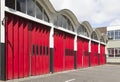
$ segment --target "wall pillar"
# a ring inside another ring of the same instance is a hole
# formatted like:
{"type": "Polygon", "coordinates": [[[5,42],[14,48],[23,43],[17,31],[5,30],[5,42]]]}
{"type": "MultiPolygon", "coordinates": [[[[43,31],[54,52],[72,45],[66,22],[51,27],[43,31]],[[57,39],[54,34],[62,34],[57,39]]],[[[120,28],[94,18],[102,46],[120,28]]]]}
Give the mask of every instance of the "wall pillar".
{"type": "Polygon", "coordinates": [[[76,33],[74,40],[74,69],[77,69],[77,35],[76,33]]]}
{"type": "Polygon", "coordinates": [[[99,41],[98,48],[98,65],[100,65],[100,50],[101,52],[100,47],[101,45],[99,41]]]}
{"type": "Polygon", "coordinates": [[[5,80],[6,72],[5,61],[6,63],[5,56],[5,0],[0,0],[0,78],[1,80],[5,80]]]}
{"type": "Polygon", "coordinates": [[[91,62],[90,58],[91,54],[91,39],[90,37],[89,44],[89,48],[88,46],[89,50],[89,55],[88,53],[89,57],[89,68],[91,66],[91,62]]]}
{"type": "Polygon", "coordinates": [[[54,26],[52,26],[50,30],[50,39],[49,37],[50,45],[50,72],[53,73],[54,71],[54,66],[53,68],[54,64],[53,66],[54,62],[54,26]]]}

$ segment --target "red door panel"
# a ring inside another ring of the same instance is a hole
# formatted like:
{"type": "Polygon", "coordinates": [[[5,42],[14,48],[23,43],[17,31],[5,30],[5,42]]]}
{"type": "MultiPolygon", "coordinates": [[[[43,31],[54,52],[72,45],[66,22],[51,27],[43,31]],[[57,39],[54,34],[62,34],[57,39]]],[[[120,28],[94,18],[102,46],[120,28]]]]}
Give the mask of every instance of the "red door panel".
{"type": "Polygon", "coordinates": [[[82,66],[82,61],[83,49],[82,39],[78,37],[77,44],[77,68],[81,68],[82,66]]]}
{"type": "Polygon", "coordinates": [[[23,34],[24,36],[23,31],[23,19],[21,17],[19,20],[19,78],[22,78],[23,77],[24,69],[23,71],[24,66],[23,68],[24,62],[24,56],[23,53],[24,55],[23,49],[24,45],[23,47],[23,34]]]}
{"type": "Polygon", "coordinates": [[[32,49],[32,52],[31,50],[32,55],[31,60],[31,73],[32,75],[36,75],[36,65],[35,60],[36,62],[35,50],[36,50],[35,47],[35,38],[36,40],[35,33],[36,29],[34,23],[32,26],[32,33],[31,31],[32,35],[32,44],[31,42],[32,46],[31,45],[32,49]]]}
{"type": "Polygon", "coordinates": [[[54,71],[56,72],[65,70],[64,69],[64,64],[65,66],[64,60],[65,62],[64,57],[64,53],[65,55],[64,50],[64,40],[65,36],[64,38],[64,32],[60,31],[55,29],[54,34],[54,50],[55,48],[54,53],[54,71]]]}
{"type": "Polygon", "coordinates": [[[28,34],[28,21],[26,20],[24,20],[24,25],[22,26],[24,26],[23,30],[24,36],[23,35],[24,42],[23,40],[24,44],[23,42],[24,49],[23,47],[24,51],[24,77],[27,77],[29,74],[29,57],[28,53],[29,55],[28,51],[29,53],[28,48],[28,39],[29,41],[28,34]]]}
{"type": "Polygon", "coordinates": [[[6,14],[6,18],[7,16],[6,21],[6,79],[12,79],[13,77],[13,16],[10,14],[6,14]]]}
{"type": "Polygon", "coordinates": [[[13,63],[14,61],[13,65],[14,63],[13,72],[13,76],[14,74],[13,78],[17,79],[18,77],[18,68],[19,70],[18,65],[18,55],[19,57],[18,48],[18,41],[19,43],[18,38],[18,24],[19,20],[18,22],[19,18],[15,16],[14,15],[14,19],[13,22],[14,20],[13,27],[13,32],[14,30],[13,35],[14,39],[13,40],[13,46],[14,44],[13,50],[14,54],[13,52],[14,56],[14,58],[13,56],[14,60],[13,63]]]}
{"type": "Polygon", "coordinates": [[[84,39],[83,41],[84,47],[83,46],[84,50],[83,49],[84,53],[84,60],[83,64],[84,62],[83,67],[88,67],[89,65],[89,64],[88,60],[89,62],[88,58],[89,60],[88,53],[88,43],[89,41],[84,39]]]}

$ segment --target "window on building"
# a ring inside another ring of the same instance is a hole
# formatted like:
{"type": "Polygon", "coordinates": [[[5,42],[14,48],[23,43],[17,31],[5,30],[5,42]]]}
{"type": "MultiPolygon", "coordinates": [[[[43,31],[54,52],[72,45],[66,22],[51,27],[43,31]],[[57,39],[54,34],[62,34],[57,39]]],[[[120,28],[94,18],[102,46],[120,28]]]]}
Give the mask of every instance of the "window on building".
{"type": "Polygon", "coordinates": [[[114,48],[108,48],[108,53],[109,57],[114,57],[114,48]]]}
{"type": "Polygon", "coordinates": [[[108,31],[108,38],[109,40],[113,40],[114,38],[114,31],[108,31]]]}
{"type": "Polygon", "coordinates": [[[40,46],[40,55],[42,55],[42,46],[40,46]]]}
{"type": "Polygon", "coordinates": [[[119,39],[119,35],[117,34],[119,34],[119,30],[115,30],[115,39],[119,39]]]}
{"type": "Polygon", "coordinates": [[[80,25],[77,30],[77,33],[85,36],[88,36],[88,33],[86,28],[82,25],[80,25]]]}
{"type": "Polygon", "coordinates": [[[5,5],[8,7],[21,12],[24,13],[28,14],[29,15],[37,18],[43,20],[47,22],[49,22],[49,18],[46,12],[45,13],[45,9],[40,6],[40,4],[38,4],[37,0],[5,0],[5,5]]]}
{"type": "Polygon", "coordinates": [[[55,16],[54,19],[54,25],[58,26],[58,16],[55,16]]]}
{"type": "Polygon", "coordinates": [[[5,0],[5,5],[10,8],[15,9],[15,0],[5,0]]]}
{"type": "Polygon", "coordinates": [[[35,47],[36,46],[32,45],[32,55],[36,54],[35,53],[35,47]]]}
{"type": "Polygon", "coordinates": [[[111,30],[113,31],[108,31],[108,39],[111,40],[119,40],[120,38],[120,30],[111,30]]]}
{"type": "Polygon", "coordinates": [[[97,35],[95,32],[96,31],[93,31],[91,37],[93,39],[98,40],[97,35]]]}
{"type": "Polygon", "coordinates": [[[101,36],[100,41],[103,42],[104,42],[103,36],[101,36]]]}
{"type": "Polygon", "coordinates": [[[117,57],[120,57],[120,48],[108,48],[108,51],[109,57],[115,57],[113,56],[117,57]]]}
{"type": "Polygon", "coordinates": [[[21,12],[26,13],[26,0],[17,0],[17,10],[21,12]]]}
{"type": "Polygon", "coordinates": [[[31,16],[35,17],[35,2],[34,1],[36,0],[27,0],[27,14],[31,16]]]}
{"type": "Polygon", "coordinates": [[[49,19],[45,11],[43,12],[44,16],[44,21],[49,22],[49,19]]]}
{"type": "Polygon", "coordinates": [[[62,15],[59,14],[56,18],[55,16],[54,23],[55,25],[61,27],[62,27],[69,30],[74,31],[74,29],[72,23],[70,21],[66,16],[62,15]]]}
{"type": "Polygon", "coordinates": [[[120,48],[115,48],[115,57],[120,57],[120,48]]]}
{"type": "Polygon", "coordinates": [[[38,55],[39,54],[38,51],[38,45],[36,45],[36,54],[38,55]]]}
{"type": "Polygon", "coordinates": [[[39,7],[37,2],[36,5],[36,18],[43,20],[42,19],[42,15],[43,9],[39,4],[39,7]]]}

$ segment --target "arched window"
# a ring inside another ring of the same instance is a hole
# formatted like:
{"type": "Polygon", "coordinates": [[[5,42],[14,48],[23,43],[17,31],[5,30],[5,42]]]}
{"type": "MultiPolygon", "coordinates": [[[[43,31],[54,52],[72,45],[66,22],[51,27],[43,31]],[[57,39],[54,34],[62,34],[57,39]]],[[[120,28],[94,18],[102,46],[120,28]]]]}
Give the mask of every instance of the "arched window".
{"type": "Polygon", "coordinates": [[[15,0],[5,0],[5,6],[9,7],[10,8],[15,9],[15,0]]]}
{"type": "Polygon", "coordinates": [[[27,0],[27,14],[31,16],[35,17],[35,6],[36,8],[35,4],[35,0],[27,0]]]}
{"type": "Polygon", "coordinates": [[[104,42],[104,39],[102,35],[100,38],[100,42],[104,42]]]}
{"type": "Polygon", "coordinates": [[[26,13],[26,0],[17,0],[17,10],[21,12],[26,13]]]}
{"type": "Polygon", "coordinates": [[[62,15],[61,16],[60,14],[56,16],[54,20],[54,25],[61,27],[62,27],[69,30],[74,31],[73,25],[72,24],[68,18],[66,16],[62,15]]]}
{"type": "Polygon", "coordinates": [[[88,36],[88,33],[86,28],[82,25],[80,25],[77,30],[77,33],[85,36],[88,36]]]}
{"type": "Polygon", "coordinates": [[[37,2],[36,5],[36,18],[41,19],[42,19],[42,15],[43,9],[37,2]]]}
{"type": "Polygon", "coordinates": [[[37,1],[38,0],[5,0],[5,5],[10,8],[14,9],[23,13],[25,13],[29,15],[37,18],[45,21],[49,22],[49,18],[46,12],[45,13],[45,9],[42,7],[40,5],[37,1]]]}
{"type": "Polygon", "coordinates": [[[91,38],[97,40],[98,40],[98,39],[97,35],[95,31],[93,31],[91,35],[91,38]]]}

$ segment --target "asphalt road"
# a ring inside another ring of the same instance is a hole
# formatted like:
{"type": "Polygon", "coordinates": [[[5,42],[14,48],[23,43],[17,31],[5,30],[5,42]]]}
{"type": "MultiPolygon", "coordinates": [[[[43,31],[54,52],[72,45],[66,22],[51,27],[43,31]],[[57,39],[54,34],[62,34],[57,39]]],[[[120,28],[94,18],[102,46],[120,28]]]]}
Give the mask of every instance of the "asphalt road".
{"type": "Polygon", "coordinates": [[[74,70],[70,71],[68,71],[57,73],[45,75],[39,76],[35,76],[27,78],[16,80],[12,80],[7,82],[120,82],[120,65],[103,65],[101,66],[91,67],[87,68],[74,70]]]}

